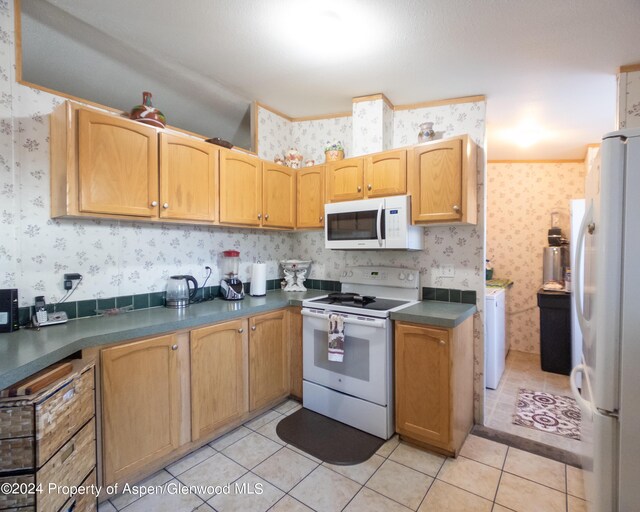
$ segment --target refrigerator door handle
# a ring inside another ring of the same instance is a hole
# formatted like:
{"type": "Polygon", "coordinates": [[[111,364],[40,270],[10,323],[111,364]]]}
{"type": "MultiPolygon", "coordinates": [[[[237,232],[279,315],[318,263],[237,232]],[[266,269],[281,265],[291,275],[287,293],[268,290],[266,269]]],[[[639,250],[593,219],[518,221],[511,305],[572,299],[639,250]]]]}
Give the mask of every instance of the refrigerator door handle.
{"type": "Polygon", "coordinates": [[[589,207],[584,216],[576,239],[576,251],[575,266],[573,280],[574,291],[572,294],[576,310],[576,314],[583,337],[586,337],[589,326],[589,321],[585,319],[583,307],[583,291],[582,281],[583,277],[580,273],[580,264],[583,257],[583,249],[588,221],[592,214],[593,205],[589,203],[589,207]]]}
{"type": "Polygon", "coordinates": [[[586,368],[584,364],[579,364],[574,367],[571,372],[570,377],[570,385],[573,396],[583,413],[587,413],[592,418],[593,412],[592,404],[588,401],[583,398],[576,384],[576,377],[578,373],[583,373],[583,384],[586,381],[584,380],[586,368]]]}

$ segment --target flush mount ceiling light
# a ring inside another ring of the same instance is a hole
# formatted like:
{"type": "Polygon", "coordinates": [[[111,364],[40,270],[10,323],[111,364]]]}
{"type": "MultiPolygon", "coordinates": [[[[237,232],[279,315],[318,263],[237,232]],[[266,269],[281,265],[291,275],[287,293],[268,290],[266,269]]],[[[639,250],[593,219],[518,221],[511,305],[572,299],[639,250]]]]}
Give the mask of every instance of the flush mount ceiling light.
{"type": "Polygon", "coordinates": [[[288,46],[295,49],[301,58],[318,62],[345,62],[352,58],[368,55],[381,46],[383,40],[379,36],[380,32],[371,15],[362,9],[357,10],[347,2],[329,2],[295,1],[287,4],[285,11],[278,14],[279,24],[282,28],[278,32],[283,42],[288,46]]]}

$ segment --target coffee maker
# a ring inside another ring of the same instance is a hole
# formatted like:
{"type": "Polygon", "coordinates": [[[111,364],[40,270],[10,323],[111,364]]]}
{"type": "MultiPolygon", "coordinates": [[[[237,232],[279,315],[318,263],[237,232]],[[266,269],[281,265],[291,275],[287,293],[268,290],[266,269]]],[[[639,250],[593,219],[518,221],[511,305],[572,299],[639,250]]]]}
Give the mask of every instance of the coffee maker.
{"type": "Polygon", "coordinates": [[[222,273],[224,277],[220,283],[220,292],[224,300],[242,300],[244,297],[244,288],[243,283],[238,279],[239,263],[239,252],[234,250],[223,251],[222,266],[222,273]]]}
{"type": "Polygon", "coordinates": [[[569,258],[569,242],[563,235],[559,223],[559,216],[558,212],[552,212],[551,219],[552,226],[548,231],[548,242],[549,246],[543,249],[543,289],[548,290],[560,290],[564,289],[564,278],[566,269],[569,268],[570,263],[569,258]]]}

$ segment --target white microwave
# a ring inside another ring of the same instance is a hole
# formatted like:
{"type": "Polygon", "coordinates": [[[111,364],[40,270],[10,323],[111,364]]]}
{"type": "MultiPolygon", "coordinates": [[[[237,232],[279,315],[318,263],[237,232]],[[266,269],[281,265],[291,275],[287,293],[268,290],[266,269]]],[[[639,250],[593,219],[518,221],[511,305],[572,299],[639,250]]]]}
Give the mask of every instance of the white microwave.
{"type": "Polygon", "coordinates": [[[329,249],[390,249],[421,250],[423,246],[423,227],[411,225],[411,211],[410,196],[403,195],[373,199],[369,199],[325,204],[325,247],[329,249]]]}

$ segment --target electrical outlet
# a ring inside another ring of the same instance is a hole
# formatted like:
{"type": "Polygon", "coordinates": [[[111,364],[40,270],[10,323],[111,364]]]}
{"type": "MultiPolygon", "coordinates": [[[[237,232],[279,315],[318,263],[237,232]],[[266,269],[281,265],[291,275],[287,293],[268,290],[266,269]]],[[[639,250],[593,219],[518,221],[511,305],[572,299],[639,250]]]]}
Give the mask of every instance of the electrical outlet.
{"type": "Polygon", "coordinates": [[[449,278],[453,278],[455,275],[455,268],[453,264],[444,264],[446,265],[442,265],[442,277],[449,278]]]}
{"type": "Polygon", "coordinates": [[[72,289],[73,287],[73,281],[76,280],[80,280],[82,279],[82,275],[78,273],[65,273],[63,277],[64,279],[64,289],[68,291],[72,289]]]}

